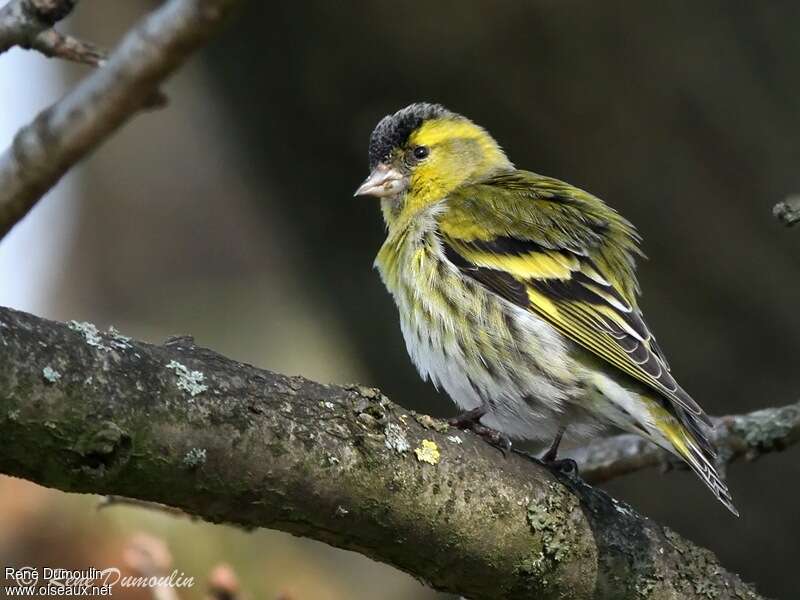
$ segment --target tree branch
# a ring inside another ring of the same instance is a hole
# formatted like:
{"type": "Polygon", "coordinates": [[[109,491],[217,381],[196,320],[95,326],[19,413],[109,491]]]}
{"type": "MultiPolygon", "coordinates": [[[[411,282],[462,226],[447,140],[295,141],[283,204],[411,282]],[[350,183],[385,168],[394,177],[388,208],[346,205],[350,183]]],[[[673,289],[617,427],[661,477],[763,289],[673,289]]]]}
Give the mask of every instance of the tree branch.
{"type": "Polygon", "coordinates": [[[408,571],[438,589],[462,594],[474,600],[501,598],[641,599],[760,598],[755,592],[717,564],[710,552],[698,548],[599,491],[515,454],[506,457],[473,435],[458,432],[433,419],[411,415],[373,389],[318,384],[301,378],[279,375],[229,360],[182,337],[164,346],[149,345],[81,323],[59,324],[8,309],[0,309],[0,471],[66,491],[120,495],[172,506],[210,521],[279,529],[353,550],[408,571]]]}
{"type": "Polygon", "coordinates": [[[786,198],[785,200],[778,203],[773,207],[773,215],[786,226],[792,226],[800,221],[800,195],[793,195],[786,198]]]}
{"type": "MultiPolygon", "coordinates": [[[[219,29],[232,8],[242,0],[170,0],[146,17],[128,33],[101,68],[93,72],[61,100],[38,115],[36,119],[17,133],[11,147],[0,155],[0,239],[4,236],[69,169],[98,146],[113,132],[141,109],[152,105],[158,97],[158,86],[219,29]]],[[[30,43],[31,30],[9,26],[12,20],[19,25],[21,7],[42,3],[50,5],[65,4],[56,0],[14,0],[0,10],[0,52],[9,44],[22,44],[14,32],[23,31],[30,43]]],[[[73,48],[72,40],[54,32],[50,43],[68,54],[73,48]]],[[[35,39],[42,43],[42,30],[34,30],[35,39]]]]}
{"type": "Polygon", "coordinates": [[[38,51],[47,57],[64,59],[96,67],[101,65],[106,58],[106,53],[91,43],[83,41],[68,35],[63,34],[53,29],[49,29],[40,33],[32,40],[30,48],[38,51]]]}
{"type": "Polygon", "coordinates": [[[66,17],[76,5],[78,0],[10,0],[0,10],[0,54],[15,46],[36,50],[49,57],[62,58],[68,60],[97,66],[105,57],[103,52],[91,44],[60,33],[52,28],[56,23],[66,17]]]}
{"type": "MultiPolygon", "coordinates": [[[[712,419],[715,425],[713,439],[718,450],[718,465],[722,473],[728,465],[742,458],[751,461],[765,454],[782,450],[800,441],[800,402],[786,406],[763,409],[743,415],[732,415],[712,419]]],[[[668,467],[676,463],[668,453],[639,436],[624,434],[600,440],[567,453],[581,465],[581,476],[588,482],[599,483],[650,467],[668,467]]]]}

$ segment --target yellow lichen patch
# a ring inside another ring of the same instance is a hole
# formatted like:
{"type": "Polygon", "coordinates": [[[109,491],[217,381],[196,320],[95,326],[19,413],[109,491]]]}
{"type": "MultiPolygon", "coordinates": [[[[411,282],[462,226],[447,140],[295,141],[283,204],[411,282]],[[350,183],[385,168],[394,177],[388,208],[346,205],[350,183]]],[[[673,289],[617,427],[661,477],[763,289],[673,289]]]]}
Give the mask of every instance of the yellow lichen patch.
{"type": "Polygon", "coordinates": [[[421,441],[420,447],[413,449],[418,461],[434,465],[438,463],[440,459],[440,452],[436,443],[430,440],[425,439],[421,441]]]}

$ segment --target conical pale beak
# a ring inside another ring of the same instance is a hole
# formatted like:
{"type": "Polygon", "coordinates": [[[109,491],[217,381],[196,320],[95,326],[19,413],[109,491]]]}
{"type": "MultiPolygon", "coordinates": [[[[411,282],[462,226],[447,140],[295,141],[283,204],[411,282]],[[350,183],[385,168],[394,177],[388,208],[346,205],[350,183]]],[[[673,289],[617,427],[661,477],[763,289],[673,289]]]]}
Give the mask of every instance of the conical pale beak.
{"type": "Polygon", "coordinates": [[[369,176],[356,191],[354,196],[372,196],[381,198],[396,195],[404,191],[407,186],[407,180],[401,173],[385,164],[382,163],[377,165],[369,176]]]}

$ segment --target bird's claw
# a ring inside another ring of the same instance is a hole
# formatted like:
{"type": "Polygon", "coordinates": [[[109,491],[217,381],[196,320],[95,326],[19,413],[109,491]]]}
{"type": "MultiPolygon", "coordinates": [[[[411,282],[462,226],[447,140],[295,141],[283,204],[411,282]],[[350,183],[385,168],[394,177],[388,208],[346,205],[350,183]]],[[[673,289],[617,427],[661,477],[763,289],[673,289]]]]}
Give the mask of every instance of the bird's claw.
{"type": "Polygon", "coordinates": [[[448,424],[459,429],[471,431],[485,440],[491,445],[497,448],[502,452],[504,457],[507,457],[512,445],[509,438],[496,430],[481,424],[480,419],[487,412],[483,407],[479,407],[456,416],[448,420],[448,424]]]}
{"type": "Polygon", "coordinates": [[[511,449],[512,444],[509,438],[498,431],[477,423],[470,428],[472,432],[481,437],[491,445],[499,449],[506,459],[511,449]]]}
{"type": "Polygon", "coordinates": [[[459,429],[464,429],[468,430],[472,429],[474,425],[479,424],[481,417],[486,414],[486,410],[482,407],[479,407],[462,413],[447,420],[448,424],[459,429]]]}
{"type": "Polygon", "coordinates": [[[544,457],[541,460],[543,464],[552,470],[554,470],[564,475],[577,477],[579,474],[578,464],[573,459],[569,458],[548,461],[544,457]]]}

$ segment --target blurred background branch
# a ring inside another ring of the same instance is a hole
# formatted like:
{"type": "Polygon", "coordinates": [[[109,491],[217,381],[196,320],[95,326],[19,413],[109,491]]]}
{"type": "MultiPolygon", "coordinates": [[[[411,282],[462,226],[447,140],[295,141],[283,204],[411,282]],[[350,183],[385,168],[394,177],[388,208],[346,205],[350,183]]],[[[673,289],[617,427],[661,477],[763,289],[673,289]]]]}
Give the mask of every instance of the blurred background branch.
{"type": "Polygon", "coordinates": [[[800,221],[800,195],[793,195],[788,197],[783,201],[775,205],[773,209],[773,213],[785,226],[791,226],[800,221]]]}
{"type": "Polygon", "coordinates": [[[474,600],[527,597],[611,600],[634,595],[643,599],[758,599],[758,595],[735,575],[723,569],[710,552],[698,548],[598,490],[517,455],[506,457],[475,436],[458,433],[431,419],[415,418],[370,387],[325,385],[256,369],[191,344],[150,345],[82,323],[60,324],[8,309],[0,309],[0,439],[4,440],[0,471],[67,491],[123,495],[174,506],[208,520],[275,528],[354,550],[404,569],[441,590],[459,593],[474,600]]]}
{"type": "Polygon", "coordinates": [[[30,48],[52,58],[59,58],[93,66],[100,66],[106,58],[105,52],[92,44],[61,33],[52,28],[38,34],[31,43],[30,48]]]}
{"type": "Polygon", "coordinates": [[[66,17],[74,7],[77,0],[10,0],[0,8],[0,54],[15,46],[30,49],[36,42],[37,35],[49,30],[59,21],[66,17]]]}
{"type": "Polygon", "coordinates": [[[60,58],[97,67],[105,57],[105,53],[92,44],[61,33],[53,28],[56,23],[69,15],[78,0],[11,0],[0,9],[0,55],[14,46],[35,50],[49,57],[60,58]]]}
{"type": "MultiPolygon", "coordinates": [[[[153,104],[158,86],[213,35],[239,0],[170,0],[142,20],[127,34],[102,67],[83,80],[65,97],[38,115],[36,119],[17,133],[11,147],[0,155],[0,237],[4,236],[70,168],[100,144],[123,123],[143,108],[153,104]]],[[[49,21],[37,21],[32,25],[26,16],[32,7],[42,3],[61,7],[65,15],[73,3],[19,1],[3,7],[3,15],[10,22],[20,24],[17,30],[12,25],[6,28],[12,44],[24,43],[33,31],[38,37],[49,21]],[[12,35],[15,31],[23,32],[16,39],[12,35]]]]}
{"type": "MultiPolygon", "coordinates": [[[[718,463],[723,473],[727,465],[741,458],[752,461],[767,453],[782,451],[800,440],[800,402],[785,406],[763,409],[742,415],[731,415],[714,418],[714,439],[718,452],[718,463]]],[[[587,482],[600,483],[650,467],[670,467],[675,463],[666,452],[638,436],[624,434],[598,440],[584,447],[571,450],[568,454],[581,465],[581,475],[587,482]]]]}

